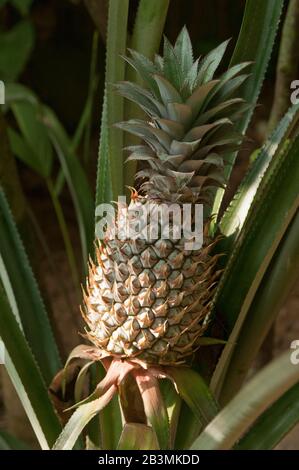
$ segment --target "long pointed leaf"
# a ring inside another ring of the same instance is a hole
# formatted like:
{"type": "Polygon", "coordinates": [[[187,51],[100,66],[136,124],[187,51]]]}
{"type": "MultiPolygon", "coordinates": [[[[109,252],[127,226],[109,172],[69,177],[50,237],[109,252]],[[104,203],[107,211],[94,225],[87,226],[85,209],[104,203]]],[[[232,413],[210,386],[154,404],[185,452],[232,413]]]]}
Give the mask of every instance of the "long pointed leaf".
{"type": "Polygon", "coordinates": [[[52,404],[49,398],[46,387],[34,358],[21,330],[15,316],[4,297],[4,292],[0,289],[0,335],[5,347],[5,366],[12,382],[23,406],[42,449],[49,449],[54,442],[60,431],[60,425],[52,404]]]}
{"type": "MultiPolygon", "coordinates": [[[[252,105],[256,104],[271,55],[284,2],[284,0],[277,0],[274,2],[271,0],[255,1],[257,0],[247,0],[240,32],[238,39],[230,64],[232,66],[243,62],[252,61],[251,73],[250,77],[245,83],[242,88],[242,93],[237,94],[252,105]]],[[[244,114],[237,125],[237,129],[241,134],[245,133],[251,117],[253,108],[249,108],[244,114]]],[[[221,187],[217,191],[212,213],[217,214],[220,207],[224,191],[221,187]]],[[[226,177],[228,178],[232,169],[237,154],[234,152],[227,158],[226,177]]]]}
{"type": "Polygon", "coordinates": [[[197,372],[189,368],[167,368],[167,372],[174,381],[178,390],[179,394],[184,401],[181,411],[176,438],[176,448],[188,448],[189,446],[198,435],[205,425],[213,419],[217,413],[219,409],[218,405],[207,385],[197,372]]]}
{"type": "Polygon", "coordinates": [[[91,250],[94,237],[94,205],[92,193],[86,176],[78,159],[73,150],[72,143],[55,114],[51,109],[41,104],[35,94],[29,89],[20,84],[7,84],[6,91],[6,103],[10,106],[18,105],[24,102],[29,103],[39,109],[41,125],[43,124],[55,148],[68,184],[75,208],[78,222],[81,240],[83,256],[87,263],[88,254],[91,250]]]}
{"type": "MultiPolygon", "coordinates": [[[[169,0],[140,0],[136,16],[130,47],[134,50],[143,55],[149,59],[153,59],[155,53],[158,52],[160,43],[169,5],[169,0]]],[[[125,184],[133,187],[136,171],[136,162],[132,161],[125,164],[125,184]]],[[[138,107],[133,103],[126,101],[125,106],[125,118],[128,119],[142,117],[142,113],[138,107]]],[[[142,79],[132,67],[127,67],[126,74],[126,79],[137,84],[142,84],[142,79]]],[[[125,137],[125,146],[131,145],[137,141],[127,134],[125,137]]]]}
{"type": "Polygon", "coordinates": [[[245,379],[249,369],[283,304],[299,275],[299,212],[298,212],[285,235],[271,263],[255,296],[244,323],[230,361],[223,386],[222,391],[222,395],[224,402],[229,397],[236,393],[245,379]]]}
{"type": "Polygon", "coordinates": [[[40,104],[34,104],[28,101],[22,101],[18,100],[11,104],[11,108],[27,144],[30,146],[32,157],[35,163],[35,168],[37,168],[40,175],[47,178],[51,173],[53,157],[53,152],[51,144],[44,125],[41,121],[41,108],[40,104]]]}
{"type": "MultiPolygon", "coordinates": [[[[104,203],[109,203],[113,200],[113,196],[111,176],[109,154],[109,132],[108,127],[107,104],[107,90],[105,89],[104,93],[102,114],[101,121],[101,126],[99,150],[98,159],[97,178],[96,197],[96,208],[99,204],[104,203]]],[[[95,215],[97,218],[97,209],[96,209],[95,215]]]]}
{"type": "Polygon", "coordinates": [[[54,446],[53,445],[53,450],[71,450],[74,446],[80,434],[85,427],[109,402],[111,400],[117,389],[116,385],[112,385],[107,391],[106,393],[99,398],[81,406],[75,411],[61,433],[54,446]]]}
{"type": "Polygon", "coordinates": [[[288,391],[268,409],[264,412],[248,432],[239,442],[235,448],[239,450],[245,449],[256,450],[262,450],[273,449],[282,439],[299,421],[299,385],[297,384],[288,391]]]}
{"type": "Polygon", "coordinates": [[[196,450],[203,450],[230,449],[244,433],[265,410],[288,390],[299,381],[299,368],[291,363],[289,350],[279,358],[274,361],[254,377],[228,404],[205,429],[192,446],[191,449],[196,450]]]}
{"type": "Polygon", "coordinates": [[[4,194],[0,187],[0,278],[4,286],[11,307],[16,317],[22,326],[23,330],[42,372],[45,381],[48,385],[61,366],[60,359],[45,307],[23,246],[4,194]]]}
{"type": "Polygon", "coordinates": [[[169,432],[170,436],[169,441],[169,448],[171,449],[175,448],[175,440],[178,428],[179,419],[182,403],[182,399],[178,394],[173,383],[169,380],[160,381],[160,388],[167,411],[169,423],[169,432]]]}
{"type": "Polygon", "coordinates": [[[254,204],[252,204],[241,232],[235,244],[224,273],[220,282],[216,302],[216,310],[222,312],[227,323],[226,327],[228,332],[232,331],[228,342],[217,365],[212,381],[212,387],[218,397],[232,353],[251,304],[264,275],[287,229],[299,207],[298,185],[299,177],[299,162],[297,157],[299,150],[299,137],[297,136],[292,145],[284,151],[277,155],[275,159],[270,164],[257,193],[254,204]]]}
{"type": "Polygon", "coordinates": [[[104,201],[99,198],[103,189],[98,187],[101,183],[101,173],[103,170],[103,161],[105,166],[109,161],[110,173],[110,178],[107,183],[112,185],[112,190],[113,200],[124,193],[123,168],[123,133],[113,127],[113,124],[124,120],[124,101],[123,97],[115,93],[111,85],[125,79],[125,63],[121,56],[125,54],[127,38],[127,24],[129,0],[109,0],[107,39],[106,66],[106,71],[105,80],[107,89],[104,104],[103,117],[105,120],[102,124],[101,132],[97,188],[97,205],[104,201]],[[104,139],[104,144],[101,140],[104,139]]]}
{"type": "Polygon", "coordinates": [[[158,450],[159,448],[156,435],[151,427],[142,424],[136,423],[127,423],[124,427],[122,432],[118,446],[118,450],[158,450]]]}
{"type": "MultiPolygon", "coordinates": [[[[236,194],[224,214],[220,223],[221,233],[229,238],[229,244],[230,246],[243,226],[246,216],[255,196],[263,176],[273,158],[281,151],[290,135],[294,129],[298,124],[299,116],[299,105],[293,105],[288,111],[280,122],[277,127],[258,153],[255,160],[247,174],[243,180],[236,194]]],[[[227,243],[225,247],[229,248],[227,243]]]]}
{"type": "Polygon", "coordinates": [[[180,395],[190,408],[199,421],[204,425],[208,423],[212,419],[213,419],[219,410],[219,406],[205,382],[197,372],[189,368],[182,367],[180,368],[167,368],[167,372],[173,379],[180,395]]]}

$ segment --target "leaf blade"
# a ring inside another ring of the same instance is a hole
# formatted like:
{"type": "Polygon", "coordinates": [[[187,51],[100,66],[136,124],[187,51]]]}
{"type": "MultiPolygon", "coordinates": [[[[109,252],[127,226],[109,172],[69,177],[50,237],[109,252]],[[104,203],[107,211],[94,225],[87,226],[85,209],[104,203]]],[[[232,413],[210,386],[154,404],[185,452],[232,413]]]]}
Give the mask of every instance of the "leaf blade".
{"type": "Polygon", "coordinates": [[[228,333],[231,333],[227,344],[218,363],[212,379],[212,388],[216,393],[216,397],[220,393],[231,356],[241,329],[258,288],[267,269],[289,225],[298,209],[299,201],[297,182],[299,178],[299,165],[296,157],[299,147],[299,139],[297,135],[292,145],[283,152],[279,153],[268,168],[259,187],[255,201],[249,211],[241,232],[237,240],[222,277],[216,295],[216,309],[222,312],[227,322],[226,326],[228,333]],[[279,189],[285,187],[283,194],[279,189]],[[246,273],[243,269],[246,264],[246,273]]]}
{"type": "Polygon", "coordinates": [[[21,240],[16,227],[3,191],[0,187],[0,277],[2,281],[12,309],[23,328],[27,339],[39,364],[46,383],[50,383],[53,377],[61,365],[58,351],[51,328],[45,307],[21,240]]]}
{"type": "MultiPolygon", "coordinates": [[[[230,66],[249,61],[253,63],[251,70],[251,76],[245,83],[242,88],[242,92],[240,96],[248,103],[255,105],[257,101],[273,48],[279,22],[284,2],[284,0],[279,0],[274,3],[270,0],[265,0],[261,2],[257,2],[254,0],[247,0],[243,17],[241,28],[235,49],[230,64],[230,66]]],[[[241,134],[245,134],[252,115],[253,109],[250,107],[239,121],[237,129],[241,134]]],[[[212,211],[213,214],[218,214],[224,192],[221,187],[217,191],[212,211]]],[[[231,153],[228,157],[225,173],[227,180],[233,167],[236,156],[236,153],[231,153]]]]}
{"type": "Polygon", "coordinates": [[[49,398],[48,393],[37,365],[29,347],[21,331],[14,314],[9,306],[4,296],[4,292],[0,288],[0,335],[5,347],[5,366],[12,382],[24,408],[37,438],[42,449],[49,449],[54,442],[60,431],[60,426],[52,404],[49,398]]]}
{"type": "Polygon", "coordinates": [[[123,429],[118,445],[117,450],[158,450],[159,447],[156,436],[152,428],[148,426],[142,424],[136,423],[126,423],[123,429]]]}
{"type": "Polygon", "coordinates": [[[222,449],[224,450],[232,448],[235,443],[261,414],[265,410],[289,389],[299,381],[299,368],[295,367],[290,360],[289,352],[287,351],[280,357],[274,361],[260,372],[248,383],[243,388],[221,411],[207,427],[191,447],[192,450],[211,450],[222,449]]]}
{"type": "Polygon", "coordinates": [[[90,421],[107,405],[112,398],[118,388],[113,384],[102,396],[97,399],[83,405],[78,408],[73,414],[55,443],[52,450],[71,450],[74,446],[81,432],[90,421]]]}

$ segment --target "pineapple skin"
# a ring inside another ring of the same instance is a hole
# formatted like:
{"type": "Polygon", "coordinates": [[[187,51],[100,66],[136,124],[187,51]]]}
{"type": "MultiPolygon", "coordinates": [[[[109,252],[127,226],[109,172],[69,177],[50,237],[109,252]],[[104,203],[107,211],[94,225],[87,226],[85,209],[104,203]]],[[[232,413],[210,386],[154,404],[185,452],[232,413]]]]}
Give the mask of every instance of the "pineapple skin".
{"type": "MultiPolygon", "coordinates": [[[[186,250],[184,238],[177,240],[173,238],[152,240],[138,238],[121,240],[108,235],[103,243],[96,246],[97,263],[90,262],[88,282],[84,300],[83,316],[88,325],[87,338],[103,351],[114,357],[131,359],[136,357],[150,364],[172,365],[182,363],[196,350],[196,341],[205,331],[212,305],[211,301],[219,274],[215,268],[218,257],[210,254],[213,244],[205,237],[204,246],[198,250],[186,250]]],[[[136,204],[136,197],[129,206],[136,204]]]]}

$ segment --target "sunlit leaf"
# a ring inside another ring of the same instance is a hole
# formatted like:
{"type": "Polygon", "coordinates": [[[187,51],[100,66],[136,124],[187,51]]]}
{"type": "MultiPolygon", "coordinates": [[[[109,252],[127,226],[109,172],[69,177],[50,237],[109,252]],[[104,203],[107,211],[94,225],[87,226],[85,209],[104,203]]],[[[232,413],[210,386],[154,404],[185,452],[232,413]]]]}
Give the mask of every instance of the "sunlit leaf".
{"type": "Polygon", "coordinates": [[[116,391],[116,386],[112,385],[106,392],[105,394],[95,400],[92,401],[79,407],[73,414],[55,443],[53,450],[71,450],[74,446],[76,442],[82,431],[91,420],[107,405],[112,398],[116,391]]]}
{"type": "Polygon", "coordinates": [[[299,368],[294,366],[290,360],[290,353],[288,351],[271,363],[256,375],[251,381],[247,383],[237,395],[226,405],[195,441],[191,448],[193,450],[226,450],[231,448],[250,427],[254,422],[263,412],[289,389],[299,381],[299,368]]]}
{"type": "Polygon", "coordinates": [[[21,330],[16,318],[5,298],[3,290],[0,288],[0,335],[5,347],[5,357],[4,365],[19,397],[40,445],[42,449],[49,449],[55,441],[60,431],[60,425],[49,397],[39,369],[21,330]]]}
{"type": "Polygon", "coordinates": [[[155,450],[159,449],[157,438],[152,428],[148,426],[142,424],[134,423],[127,423],[124,427],[122,432],[118,446],[118,450],[155,450]]]}
{"type": "Polygon", "coordinates": [[[219,284],[216,302],[216,310],[221,312],[226,321],[226,331],[230,333],[229,340],[223,351],[212,380],[212,387],[217,397],[220,392],[230,359],[252,302],[273,257],[299,206],[298,186],[299,176],[299,161],[297,157],[299,150],[299,137],[297,136],[291,145],[278,154],[271,162],[259,186],[254,202],[251,206],[239,236],[234,244],[233,250],[219,284]]]}

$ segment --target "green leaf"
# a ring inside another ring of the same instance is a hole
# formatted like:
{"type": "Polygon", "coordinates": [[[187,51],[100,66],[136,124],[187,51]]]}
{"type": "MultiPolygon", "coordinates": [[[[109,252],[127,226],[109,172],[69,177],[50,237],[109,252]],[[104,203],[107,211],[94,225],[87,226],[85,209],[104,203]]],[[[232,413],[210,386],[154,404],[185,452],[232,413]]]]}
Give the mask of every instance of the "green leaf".
{"type": "Polygon", "coordinates": [[[64,428],[62,432],[53,446],[53,450],[71,450],[74,446],[76,442],[82,431],[87,425],[109,402],[112,398],[116,391],[117,387],[113,384],[104,395],[99,398],[83,405],[78,408],[73,414],[64,428]]]}
{"type": "Polygon", "coordinates": [[[3,290],[0,289],[0,336],[5,346],[5,366],[12,382],[23,406],[42,449],[49,449],[54,442],[60,431],[60,425],[52,404],[49,398],[46,387],[43,381],[41,374],[29,347],[20,328],[16,318],[5,298],[3,290]]]}
{"type": "Polygon", "coordinates": [[[154,78],[158,86],[162,101],[166,105],[170,103],[182,103],[182,98],[180,94],[179,93],[169,81],[162,76],[155,74],[154,78]]]}
{"type": "Polygon", "coordinates": [[[120,82],[117,84],[115,86],[116,91],[133,102],[139,104],[137,105],[150,115],[154,114],[158,115],[163,113],[163,106],[156,100],[152,96],[147,90],[137,85],[127,81],[123,82],[120,82]]]}
{"type": "Polygon", "coordinates": [[[249,369],[283,304],[298,277],[299,267],[299,214],[298,212],[290,225],[273,258],[250,307],[246,318],[242,327],[229,364],[222,389],[222,397],[231,396],[236,393],[245,379],[249,369]]]}
{"type": "MultiPolygon", "coordinates": [[[[109,450],[112,449],[116,449],[119,441],[123,426],[122,421],[122,417],[119,402],[118,396],[115,395],[105,408],[100,411],[99,416],[99,423],[100,431],[98,434],[97,438],[100,439],[100,448],[109,450]]],[[[97,362],[96,361],[94,369],[94,375],[92,380],[92,384],[94,388],[98,385],[105,376],[106,372],[104,368],[101,363],[97,362]]],[[[96,442],[96,439],[92,439],[96,442]]]]}
{"type": "Polygon", "coordinates": [[[89,369],[94,363],[94,361],[89,361],[91,362],[88,362],[81,368],[76,380],[74,391],[74,399],[75,403],[76,403],[82,400],[82,395],[87,375],[89,371],[89,369]]]}
{"type": "Polygon", "coordinates": [[[7,81],[12,81],[17,79],[24,68],[30,56],[34,42],[34,31],[31,22],[24,20],[19,22],[11,29],[7,32],[2,32],[0,35],[0,75],[2,80],[7,81]]]}
{"type": "Polygon", "coordinates": [[[96,193],[96,208],[95,215],[97,218],[97,206],[102,203],[110,203],[113,199],[112,184],[110,167],[109,152],[109,132],[108,128],[107,105],[107,91],[105,88],[104,96],[102,113],[101,124],[101,133],[98,158],[97,178],[96,193]]]}
{"type": "MultiPolygon", "coordinates": [[[[271,0],[265,0],[257,2],[256,0],[247,0],[240,32],[237,42],[230,64],[232,66],[244,62],[251,61],[252,65],[250,70],[251,74],[249,78],[242,87],[242,92],[237,94],[248,103],[255,106],[259,95],[275,41],[279,22],[284,2],[284,0],[278,0],[274,2],[271,0]]],[[[237,129],[241,134],[245,134],[247,128],[254,108],[250,107],[242,116],[237,125],[237,129]]],[[[212,210],[212,214],[217,214],[219,210],[224,192],[222,188],[217,190],[216,196],[212,210]]],[[[233,167],[236,156],[236,151],[228,155],[225,173],[227,180],[233,167]]]]}
{"type": "Polygon", "coordinates": [[[264,450],[273,449],[283,438],[299,421],[299,402],[298,398],[299,394],[299,385],[297,384],[289,390],[267,410],[265,411],[235,447],[238,450],[246,449],[255,450],[264,450]]]}
{"type": "MultiPolygon", "coordinates": [[[[100,416],[98,415],[92,419],[87,428],[86,444],[86,448],[88,451],[88,440],[93,442],[91,443],[101,449],[101,437],[100,420],[100,416]]],[[[100,361],[95,361],[88,371],[90,371],[89,384],[89,391],[95,389],[100,381],[102,380],[103,376],[104,368],[100,361]]]]}
{"type": "Polygon", "coordinates": [[[54,113],[49,107],[43,107],[43,122],[48,131],[49,136],[56,151],[61,165],[72,197],[76,212],[79,227],[84,263],[84,267],[87,265],[88,253],[92,253],[94,236],[94,207],[93,198],[89,183],[78,158],[72,150],[72,144],[70,139],[63,127],[54,113]]]}
{"type": "Polygon", "coordinates": [[[151,60],[159,48],[162,35],[169,5],[169,0],[152,0],[149,2],[146,0],[140,0],[130,46],[136,51],[142,54],[146,57],[151,60]]]}
{"type": "Polygon", "coordinates": [[[199,434],[203,428],[202,424],[199,420],[195,418],[193,412],[183,400],[181,407],[181,410],[178,423],[177,431],[175,439],[175,444],[174,448],[182,450],[183,449],[189,449],[189,448],[199,434]],[[188,430],[188,432],[185,431],[188,430]]]}
{"type": "Polygon", "coordinates": [[[218,405],[210,390],[205,382],[197,372],[187,367],[167,367],[167,372],[173,379],[179,394],[184,401],[185,401],[192,411],[195,417],[204,425],[211,421],[217,413],[219,409],[218,405]]]}
{"type": "Polygon", "coordinates": [[[227,47],[229,41],[227,40],[219,45],[219,46],[207,54],[204,58],[199,65],[197,81],[198,84],[203,84],[209,82],[213,78],[214,74],[218,67],[223,57],[227,47]]]}
{"type": "Polygon", "coordinates": [[[177,392],[174,385],[171,380],[163,380],[159,382],[161,392],[167,412],[168,416],[169,424],[169,432],[170,436],[169,443],[169,448],[171,449],[175,448],[175,441],[178,425],[181,408],[182,402],[181,398],[177,392]]]}
{"type": "MultiPolygon", "coordinates": [[[[158,52],[165,23],[169,6],[169,0],[140,0],[139,3],[132,35],[130,46],[135,52],[131,52],[134,60],[135,66],[140,75],[131,67],[127,67],[126,74],[126,79],[131,82],[136,83],[142,86],[146,83],[147,87],[150,86],[154,91],[155,96],[159,95],[158,87],[153,77],[153,73],[160,73],[156,66],[151,65],[154,55],[158,52]]],[[[126,163],[124,170],[125,185],[133,186],[137,168],[137,163],[134,161],[126,163]]],[[[125,119],[138,118],[142,118],[143,114],[134,103],[125,103],[125,119]]],[[[125,147],[138,143],[139,140],[127,134],[125,137],[125,147]]]]}
{"type": "Polygon", "coordinates": [[[272,404],[288,390],[299,381],[299,368],[293,365],[290,360],[290,353],[288,351],[279,358],[274,361],[260,372],[248,383],[243,388],[220,412],[209,424],[193,444],[191,450],[207,450],[230,449],[250,427],[259,416],[272,404]]]}
{"type": "MultiPolygon", "coordinates": [[[[130,57],[126,56],[125,55],[124,59],[131,67],[127,71],[126,75],[130,79],[130,83],[139,84],[139,86],[145,85],[149,93],[151,93],[154,98],[159,98],[160,96],[158,87],[153,77],[155,73],[159,73],[158,67],[147,57],[133,49],[129,48],[130,57]]],[[[130,114],[126,108],[126,115],[130,114]]],[[[134,118],[136,113],[133,113],[134,118]]]]}
{"type": "MultiPolygon", "coordinates": [[[[109,161],[110,173],[112,188],[113,200],[117,200],[118,196],[124,194],[123,163],[123,149],[124,145],[122,133],[112,125],[124,119],[124,101],[123,97],[115,93],[111,85],[125,79],[125,63],[121,56],[123,56],[126,50],[127,24],[129,0],[109,0],[108,22],[107,41],[106,74],[105,76],[107,99],[105,106],[107,106],[107,123],[103,123],[102,130],[105,134],[103,137],[105,141],[105,145],[100,144],[101,152],[109,153],[101,156],[103,160],[109,161]]],[[[100,167],[97,174],[100,179],[100,167]]],[[[98,179],[97,188],[101,182],[98,179]]],[[[104,201],[97,200],[97,204],[104,201]]],[[[97,189],[98,196],[101,190],[97,189]]]]}
{"type": "Polygon", "coordinates": [[[35,279],[23,246],[5,197],[3,192],[0,188],[0,277],[4,286],[10,305],[16,317],[22,326],[23,330],[38,363],[46,383],[49,384],[61,366],[58,352],[46,311],[35,279]]]}
{"type": "Polygon", "coordinates": [[[53,153],[51,143],[47,134],[45,127],[41,121],[41,107],[26,101],[17,101],[11,104],[11,108],[14,114],[20,129],[28,146],[29,146],[32,153],[32,157],[31,161],[34,161],[34,166],[31,162],[31,167],[35,167],[40,175],[46,178],[50,175],[52,167],[53,153]]]}
{"type": "Polygon", "coordinates": [[[24,163],[40,174],[41,172],[40,165],[35,157],[34,153],[30,147],[20,133],[16,132],[13,128],[8,128],[8,135],[11,149],[14,155],[16,156],[24,163]]]}
{"type": "Polygon", "coordinates": [[[16,438],[15,436],[11,435],[4,431],[0,431],[0,450],[29,450],[28,446],[23,442],[16,438]]]}
{"type": "MultiPolygon", "coordinates": [[[[252,61],[252,66],[250,72],[250,78],[244,87],[242,96],[245,101],[252,103],[256,103],[261,89],[272,52],[282,11],[284,0],[277,0],[274,5],[271,0],[265,0],[261,2],[257,2],[254,0],[247,0],[240,32],[234,52],[230,62],[230,67],[246,61],[252,61]]],[[[252,111],[248,111],[248,113],[239,124],[237,129],[244,132],[247,127],[251,117],[252,111]]]]}
{"type": "Polygon", "coordinates": [[[176,435],[175,448],[184,449],[188,448],[206,424],[211,421],[218,412],[219,408],[213,396],[206,383],[197,372],[189,368],[183,367],[178,368],[168,367],[167,372],[174,382],[179,394],[185,403],[182,404],[180,416],[176,435]]]}
{"type": "Polygon", "coordinates": [[[184,75],[188,74],[193,64],[193,49],[189,34],[185,25],[181,31],[176,41],[174,48],[175,53],[181,65],[184,75]]]}
{"type": "Polygon", "coordinates": [[[299,139],[298,135],[291,146],[276,155],[276,158],[271,161],[256,194],[254,202],[251,206],[246,219],[227,264],[216,294],[216,312],[220,310],[226,321],[226,329],[228,333],[232,332],[220,358],[212,381],[213,387],[218,396],[224,379],[229,362],[243,324],[245,320],[252,302],[271,261],[299,206],[298,186],[299,176],[299,162],[297,157],[299,150],[299,139]]]}
{"type": "Polygon", "coordinates": [[[32,104],[38,105],[39,101],[37,96],[28,88],[25,86],[18,83],[8,83],[6,86],[5,94],[6,102],[7,106],[12,104],[16,101],[27,101],[32,104]]]}
{"type": "Polygon", "coordinates": [[[85,450],[93,450],[93,451],[97,450],[101,450],[102,449],[95,444],[94,443],[90,438],[89,436],[86,436],[86,443],[85,450]]]}
{"type": "MultiPolygon", "coordinates": [[[[256,194],[264,174],[273,158],[284,148],[286,141],[298,123],[299,119],[299,105],[293,105],[288,111],[278,125],[272,134],[263,146],[258,152],[250,169],[241,183],[236,194],[224,214],[220,222],[221,233],[229,238],[229,245],[231,246],[237,235],[240,231],[243,225],[250,207],[256,194]]],[[[226,243],[226,248],[229,249],[228,243],[226,243]]]]}
{"type": "Polygon", "coordinates": [[[110,402],[100,413],[101,444],[101,447],[105,449],[116,449],[122,430],[122,420],[118,397],[114,396],[110,402]]]}
{"type": "MultiPolygon", "coordinates": [[[[74,152],[71,140],[67,134],[53,111],[49,108],[40,104],[37,98],[33,92],[24,86],[16,84],[8,84],[6,91],[6,97],[7,103],[11,106],[16,106],[29,103],[39,109],[39,120],[47,135],[48,140],[50,139],[56,151],[66,178],[74,204],[77,216],[81,240],[83,256],[84,260],[87,261],[88,253],[92,251],[92,247],[94,236],[94,205],[92,193],[90,189],[88,180],[77,157],[74,152]]],[[[84,262],[84,268],[87,263],[84,262]]]]}
{"type": "Polygon", "coordinates": [[[174,49],[166,37],[164,39],[164,48],[163,52],[164,66],[164,74],[167,79],[174,85],[176,89],[180,91],[182,87],[183,83],[185,77],[183,76],[180,64],[176,55],[174,49]]]}
{"type": "Polygon", "coordinates": [[[142,424],[136,423],[127,423],[124,427],[122,432],[118,446],[117,450],[158,450],[159,448],[156,435],[151,427],[142,424]]]}

